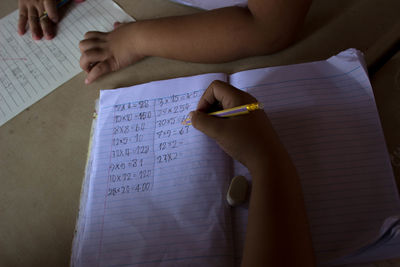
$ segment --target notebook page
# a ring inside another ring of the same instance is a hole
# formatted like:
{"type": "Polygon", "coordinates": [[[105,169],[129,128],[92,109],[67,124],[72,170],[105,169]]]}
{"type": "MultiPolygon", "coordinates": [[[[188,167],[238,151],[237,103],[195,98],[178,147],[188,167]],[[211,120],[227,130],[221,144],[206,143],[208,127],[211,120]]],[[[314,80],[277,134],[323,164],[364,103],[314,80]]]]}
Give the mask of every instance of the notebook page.
{"type": "MultiPolygon", "coordinates": [[[[368,262],[375,261],[378,259],[383,259],[400,258],[400,252],[399,248],[400,244],[400,216],[393,216],[388,218],[387,218],[381,228],[381,230],[374,239],[370,240],[369,244],[356,250],[345,256],[332,262],[332,264],[340,264],[340,265],[351,262],[359,262],[363,263],[368,262]]],[[[349,264],[345,267],[351,267],[355,264],[349,264]]]]}
{"type": "MultiPolygon", "coordinates": [[[[323,263],[366,245],[379,231],[386,218],[400,213],[400,206],[389,159],[369,80],[360,59],[360,55],[354,50],[348,50],[328,60],[303,64],[246,71],[230,75],[230,83],[239,88],[248,91],[264,104],[264,108],[280,138],[291,156],[300,176],[312,235],[313,244],[318,263],[323,263]]],[[[237,220],[246,221],[247,213],[245,208],[237,209],[237,220]]],[[[391,246],[391,254],[395,255],[400,249],[400,244],[391,246]]],[[[236,173],[247,173],[244,168],[236,173]]]]}
{"type": "Polygon", "coordinates": [[[94,152],[93,152],[95,145],[96,141],[94,136],[94,132],[96,131],[97,120],[98,108],[98,100],[96,100],[95,105],[95,111],[93,115],[93,119],[90,132],[88,149],[84,175],[82,184],[81,189],[80,197],[79,210],[77,220],[75,226],[74,236],[72,244],[72,253],[71,260],[77,257],[75,254],[79,252],[78,246],[80,246],[80,241],[84,232],[85,225],[86,219],[86,211],[90,181],[94,152]]]}
{"type": "Polygon", "coordinates": [[[114,21],[128,22],[133,20],[125,12],[112,1],[96,1],[90,0],[79,4],[71,3],[65,16],[58,25],[56,37],[50,41],[46,40],[36,41],[32,40],[31,33],[27,32],[22,37],[17,34],[18,11],[13,12],[0,20],[0,44],[1,48],[0,55],[0,126],[74,76],[80,72],[79,59],[81,54],[78,45],[87,31],[112,31],[114,21]]]}
{"type": "Polygon", "coordinates": [[[143,266],[172,266],[176,265],[205,266],[233,265],[232,233],[230,211],[224,199],[232,171],[232,161],[219,148],[214,142],[192,127],[182,126],[180,122],[185,118],[189,111],[195,109],[199,99],[206,87],[215,79],[226,80],[226,74],[209,74],[192,77],[155,82],[126,88],[101,92],[99,110],[93,146],[93,159],[85,215],[79,218],[79,225],[84,225],[76,236],[81,239],[74,243],[72,265],[77,266],[143,266]]]}

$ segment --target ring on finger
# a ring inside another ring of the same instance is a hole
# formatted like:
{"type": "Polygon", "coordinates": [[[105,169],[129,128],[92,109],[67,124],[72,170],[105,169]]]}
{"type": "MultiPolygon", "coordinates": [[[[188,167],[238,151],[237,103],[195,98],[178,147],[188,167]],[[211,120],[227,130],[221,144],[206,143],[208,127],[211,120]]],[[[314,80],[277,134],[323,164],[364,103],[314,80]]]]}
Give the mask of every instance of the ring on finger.
{"type": "Polygon", "coordinates": [[[41,21],[48,19],[48,17],[47,13],[43,13],[39,18],[40,22],[41,21]]]}

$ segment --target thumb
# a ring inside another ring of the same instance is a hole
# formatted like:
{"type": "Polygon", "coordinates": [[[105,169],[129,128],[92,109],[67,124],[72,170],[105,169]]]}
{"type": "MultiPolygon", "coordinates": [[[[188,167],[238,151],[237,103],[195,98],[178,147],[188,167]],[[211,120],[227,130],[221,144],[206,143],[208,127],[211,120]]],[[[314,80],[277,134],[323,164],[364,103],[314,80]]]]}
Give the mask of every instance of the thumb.
{"type": "Polygon", "coordinates": [[[189,115],[193,127],[202,132],[208,136],[214,139],[217,139],[221,132],[221,128],[223,127],[223,119],[203,113],[203,112],[196,110],[197,111],[192,111],[189,115]]]}
{"type": "Polygon", "coordinates": [[[111,69],[108,63],[106,62],[102,62],[95,64],[89,72],[85,80],[85,84],[89,84],[95,80],[102,75],[111,71],[111,69]]]}

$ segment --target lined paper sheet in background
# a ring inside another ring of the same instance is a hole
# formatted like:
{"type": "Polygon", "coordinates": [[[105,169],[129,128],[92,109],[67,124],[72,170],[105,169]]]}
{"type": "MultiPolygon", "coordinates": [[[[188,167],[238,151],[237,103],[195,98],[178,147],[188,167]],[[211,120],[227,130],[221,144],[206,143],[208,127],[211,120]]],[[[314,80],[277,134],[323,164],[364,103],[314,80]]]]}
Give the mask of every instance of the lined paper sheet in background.
{"type": "Polygon", "coordinates": [[[78,45],[87,31],[112,31],[114,21],[128,22],[134,20],[112,1],[101,1],[91,0],[79,4],[71,3],[65,16],[58,25],[56,37],[50,41],[43,39],[39,41],[32,40],[31,33],[27,32],[22,37],[17,34],[18,11],[13,12],[0,20],[0,120],[0,126],[37,101],[80,72],[79,59],[81,54],[78,45]]]}
{"type": "MultiPolygon", "coordinates": [[[[300,176],[317,259],[319,263],[325,263],[363,247],[372,244],[384,235],[392,237],[378,242],[356,257],[347,257],[347,261],[379,260],[393,254],[400,258],[400,239],[398,218],[394,218],[395,223],[381,230],[384,220],[393,215],[400,215],[400,203],[370,83],[363,65],[362,55],[354,49],[350,49],[325,61],[302,64],[245,71],[230,76],[230,84],[251,93],[264,104],[264,109],[292,158],[300,176]],[[380,253],[373,252],[380,248],[380,253]]],[[[246,209],[239,209],[238,220],[246,221],[247,213],[246,209]]],[[[245,169],[237,168],[237,173],[246,173],[245,169]]],[[[244,229],[242,229],[241,239],[243,239],[244,229]]]]}

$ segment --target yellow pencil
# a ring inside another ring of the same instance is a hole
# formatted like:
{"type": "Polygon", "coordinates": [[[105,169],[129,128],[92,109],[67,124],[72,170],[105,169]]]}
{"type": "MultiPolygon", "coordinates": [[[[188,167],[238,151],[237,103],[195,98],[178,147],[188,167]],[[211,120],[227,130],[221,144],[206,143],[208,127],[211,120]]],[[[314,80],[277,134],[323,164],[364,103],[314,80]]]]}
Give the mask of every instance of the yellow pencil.
{"type": "MultiPolygon", "coordinates": [[[[251,111],[254,111],[263,108],[261,103],[257,102],[253,103],[244,105],[215,112],[209,113],[209,115],[211,115],[219,117],[230,117],[247,114],[251,111]]],[[[188,118],[181,123],[184,125],[191,125],[191,122],[190,118],[188,118]]]]}

